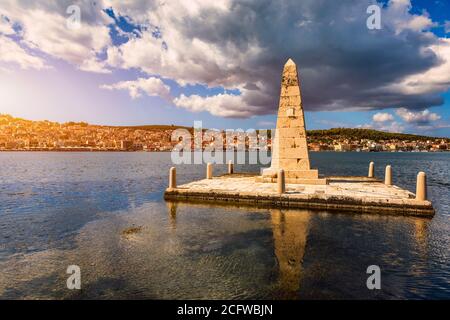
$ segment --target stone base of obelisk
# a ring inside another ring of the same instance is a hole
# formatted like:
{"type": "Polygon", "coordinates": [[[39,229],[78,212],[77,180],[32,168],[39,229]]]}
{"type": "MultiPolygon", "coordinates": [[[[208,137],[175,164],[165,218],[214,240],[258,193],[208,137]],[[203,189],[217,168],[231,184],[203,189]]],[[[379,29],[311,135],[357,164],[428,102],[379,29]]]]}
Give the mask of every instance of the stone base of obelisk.
{"type": "Polygon", "coordinates": [[[427,217],[431,218],[434,214],[434,210],[430,201],[417,200],[413,193],[393,185],[387,185],[382,181],[375,178],[361,177],[327,177],[329,183],[325,185],[303,184],[286,184],[285,193],[279,194],[277,183],[267,183],[255,182],[256,176],[252,174],[234,173],[221,176],[215,176],[210,179],[203,179],[166,189],[164,196],[169,205],[186,203],[190,206],[202,205],[201,206],[221,205],[242,207],[249,206],[254,210],[264,207],[283,208],[288,209],[325,210],[329,212],[349,212],[371,214],[393,214],[399,216],[409,215],[427,217]]]}
{"type": "MultiPolygon", "coordinates": [[[[310,169],[308,170],[285,170],[285,179],[286,183],[293,184],[307,184],[324,185],[328,184],[327,178],[319,178],[319,174],[317,169],[310,169]]],[[[262,175],[256,178],[256,182],[260,182],[273,183],[277,182],[278,170],[273,168],[266,168],[262,170],[262,175]]]]}

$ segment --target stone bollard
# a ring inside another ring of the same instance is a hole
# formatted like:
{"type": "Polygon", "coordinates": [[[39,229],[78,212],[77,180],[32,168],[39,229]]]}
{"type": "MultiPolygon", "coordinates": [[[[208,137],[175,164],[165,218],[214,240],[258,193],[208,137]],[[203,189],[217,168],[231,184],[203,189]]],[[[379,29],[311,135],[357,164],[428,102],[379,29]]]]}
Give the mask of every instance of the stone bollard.
{"type": "Polygon", "coordinates": [[[234,172],[234,166],[232,160],[229,160],[228,165],[228,174],[233,174],[234,172]]]}
{"type": "Polygon", "coordinates": [[[171,167],[170,169],[169,180],[169,189],[175,189],[177,187],[176,180],[176,169],[175,167],[171,167]]]}
{"type": "Polygon", "coordinates": [[[283,169],[280,169],[278,173],[277,181],[278,187],[278,192],[279,194],[283,194],[285,191],[285,173],[283,169]]]}
{"type": "Polygon", "coordinates": [[[208,163],[207,166],[206,178],[208,179],[212,179],[213,173],[213,167],[211,163],[208,163]]]}
{"type": "Polygon", "coordinates": [[[419,172],[417,176],[416,195],[416,200],[424,201],[427,200],[427,191],[426,180],[426,176],[425,172],[419,172]]]}
{"type": "Polygon", "coordinates": [[[368,176],[369,178],[373,178],[374,176],[374,162],[370,162],[369,167],[368,176]]]}
{"type": "Polygon", "coordinates": [[[385,185],[392,185],[392,173],[391,166],[389,165],[387,165],[385,171],[385,185]]]}

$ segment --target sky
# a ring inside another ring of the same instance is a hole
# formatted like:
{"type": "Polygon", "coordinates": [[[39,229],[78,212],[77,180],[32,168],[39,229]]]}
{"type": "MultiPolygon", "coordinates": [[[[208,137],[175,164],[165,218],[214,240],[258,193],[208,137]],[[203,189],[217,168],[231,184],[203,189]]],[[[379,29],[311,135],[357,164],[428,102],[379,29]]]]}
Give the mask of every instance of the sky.
{"type": "Polygon", "coordinates": [[[117,125],[168,124],[192,126],[195,121],[202,121],[204,127],[222,129],[274,128],[276,120],[282,67],[289,57],[296,62],[301,83],[302,99],[308,129],[323,129],[337,127],[370,128],[386,131],[411,133],[450,137],[450,0],[345,0],[341,1],[323,0],[239,0],[192,1],[172,0],[164,1],[122,0],[58,1],[2,0],[0,6],[0,112],[32,120],[71,121],[84,121],[95,124],[117,125]]]}

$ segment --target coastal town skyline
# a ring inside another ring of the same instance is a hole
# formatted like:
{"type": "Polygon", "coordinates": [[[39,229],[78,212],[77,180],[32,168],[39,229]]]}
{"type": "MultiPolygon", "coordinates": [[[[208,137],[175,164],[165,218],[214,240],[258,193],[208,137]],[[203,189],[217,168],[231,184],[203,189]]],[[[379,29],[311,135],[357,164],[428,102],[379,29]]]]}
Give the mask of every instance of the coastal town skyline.
{"type": "MultiPolygon", "coordinates": [[[[194,151],[194,130],[202,130],[202,151],[206,148],[217,147],[207,132],[221,132],[223,150],[239,150],[244,142],[244,150],[257,150],[261,148],[270,151],[272,147],[271,135],[275,133],[273,128],[260,129],[252,137],[256,139],[251,144],[250,139],[243,138],[236,140],[227,135],[237,134],[241,136],[241,131],[230,129],[211,129],[200,127],[187,127],[171,125],[117,126],[97,125],[84,122],[71,122],[62,123],[47,121],[33,121],[0,114],[0,151],[157,151],[171,151],[175,150],[180,138],[176,135],[175,129],[184,129],[190,131],[192,143],[191,147],[194,151]]],[[[415,152],[422,151],[439,152],[450,151],[450,139],[443,137],[431,137],[379,131],[369,129],[333,128],[326,130],[309,130],[308,143],[308,151],[328,151],[345,152],[349,151],[366,152],[415,152]]],[[[251,133],[253,128],[246,131],[251,133]]]]}
{"type": "Polygon", "coordinates": [[[308,129],[325,129],[335,127],[368,128],[386,131],[450,137],[450,94],[449,90],[450,58],[450,12],[448,2],[415,0],[326,2],[322,3],[287,1],[284,9],[265,13],[256,3],[241,4],[226,0],[208,4],[199,0],[193,5],[175,1],[159,6],[151,2],[128,5],[111,0],[89,1],[29,2],[4,1],[0,10],[0,95],[2,99],[0,112],[31,120],[72,121],[108,125],[172,124],[188,126],[200,119],[206,127],[231,128],[259,128],[274,127],[280,75],[278,66],[291,56],[298,64],[308,129]],[[380,29],[367,27],[369,5],[377,5],[380,9],[380,29]],[[214,19],[206,22],[203,18],[205,13],[214,13],[214,19]],[[271,19],[281,22],[276,24],[264,23],[271,19]]]}

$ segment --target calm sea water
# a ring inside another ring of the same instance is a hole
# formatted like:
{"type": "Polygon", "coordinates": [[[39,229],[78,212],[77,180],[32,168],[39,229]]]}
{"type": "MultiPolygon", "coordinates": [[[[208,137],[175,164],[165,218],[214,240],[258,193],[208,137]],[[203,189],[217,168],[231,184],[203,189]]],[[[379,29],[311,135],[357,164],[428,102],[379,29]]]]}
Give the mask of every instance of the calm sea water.
{"type": "MultiPolygon", "coordinates": [[[[300,210],[296,211],[166,203],[162,198],[170,165],[170,153],[0,153],[0,299],[26,298],[83,299],[135,298],[176,299],[188,298],[209,299],[341,299],[395,299],[450,298],[450,153],[311,153],[312,166],[329,175],[366,175],[369,161],[376,161],[376,175],[382,177],[385,164],[392,164],[394,183],[414,192],[416,173],[421,170],[427,171],[430,198],[438,211],[433,219],[376,215],[361,215],[300,210]],[[82,291],[70,291],[66,287],[68,265],[80,265],[82,276],[82,291]],[[381,290],[367,290],[368,265],[378,265],[381,269],[381,290]],[[133,226],[138,232],[123,233],[133,226]]],[[[184,165],[177,169],[179,183],[187,182],[204,176],[204,165],[184,165]]],[[[237,166],[237,171],[258,171],[260,167],[256,166],[237,166]]],[[[225,172],[225,166],[215,167],[215,173],[225,172]]]]}

